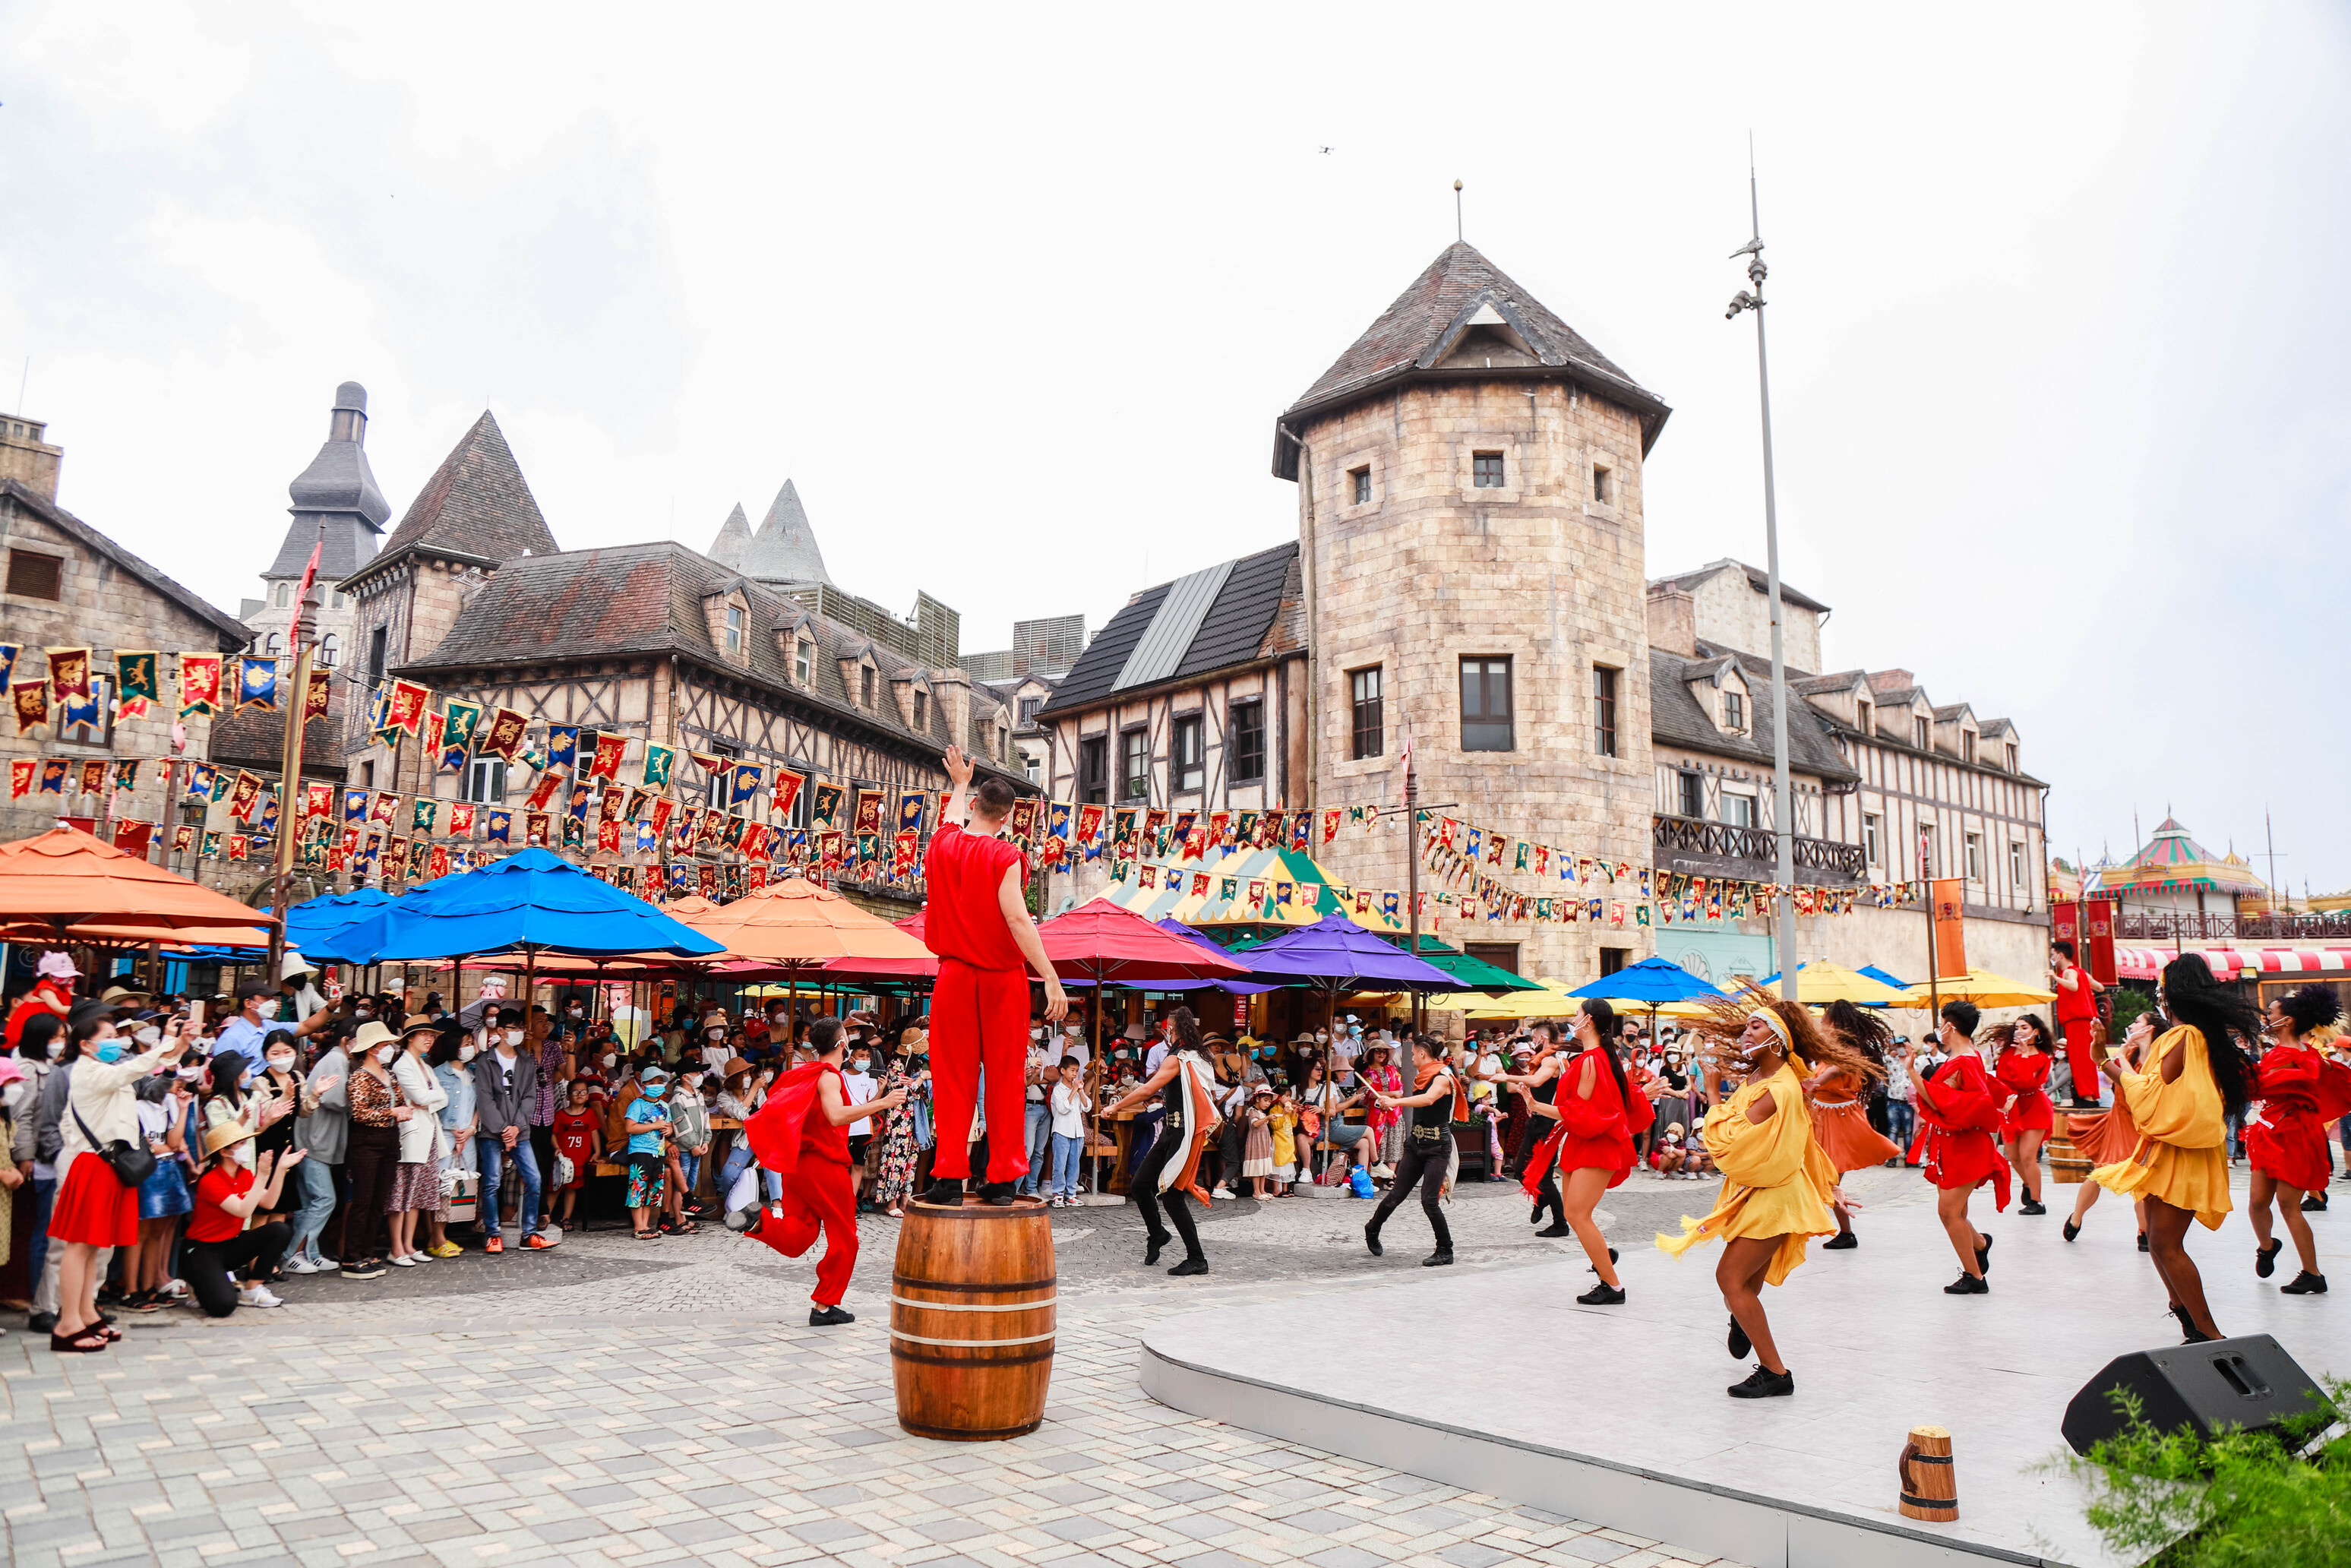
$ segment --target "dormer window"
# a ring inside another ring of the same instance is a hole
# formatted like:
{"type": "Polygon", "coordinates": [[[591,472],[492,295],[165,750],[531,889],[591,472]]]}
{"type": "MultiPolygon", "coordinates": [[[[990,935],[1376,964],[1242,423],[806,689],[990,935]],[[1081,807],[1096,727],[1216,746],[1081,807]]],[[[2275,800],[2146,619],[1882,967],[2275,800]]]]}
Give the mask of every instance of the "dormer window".
{"type": "Polygon", "coordinates": [[[928,729],[927,708],[927,693],[918,688],[913,694],[914,728],[919,732],[928,729]]]}
{"type": "Polygon", "coordinates": [[[1744,733],[1746,729],[1746,698],[1741,693],[1726,690],[1722,695],[1724,729],[1731,734],[1744,733]]]}
{"type": "Polygon", "coordinates": [[[745,610],[740,606],[729,604],[726,609],[724,639],[726,651],[731,653],[740,653],[742,649],[745,622],[745,610]]]}
{"type": "Polygon", "coordinates": [[[1868,701],[1860,701],[1857,706],[1857,727],[1864,736],[1874,735],[1873,723],[1873,706],[1868,701]]]}
{"type": "Polygon", "coordinates": [[[807,641],[796,639],[794,643],[793,664],[794,678],[800,685],[809,685],[812,679],[813,652],[812,644],[807,641]]]}
{"type": "Polygon", "coordinates": [[[1974,731],[1962,729],[1961,734],[1963,760],[1971,765],[1977,762],[1977,735],[1974,731]]]}
{"type": "Polygon", "coordinates": [[[1914,716],[1914,744],[1918,750],[1925,751],[1931,749],[1931,721],[1927,716],[1914,716]]]}
{"type": "Polygon", "coordinates": [[[2015,773],[2020,771],[2018,747],[2013,742],[2006,746],[2006,767],[2008,771],[2015,773]]]}
{"type": "Polygon", "coordinates": [[[860,674],[860,706],[869,710],[874,708],[876,698],[876,670],[870,664],[862,667],[860,674]]]}

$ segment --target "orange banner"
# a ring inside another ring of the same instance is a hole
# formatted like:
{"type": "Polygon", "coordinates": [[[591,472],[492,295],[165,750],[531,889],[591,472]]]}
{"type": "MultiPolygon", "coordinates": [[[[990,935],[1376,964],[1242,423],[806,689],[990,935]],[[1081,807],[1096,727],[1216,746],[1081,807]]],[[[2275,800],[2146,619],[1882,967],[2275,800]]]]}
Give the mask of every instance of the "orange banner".
{"type": "Polygon", "coordinates": [[[1969,973],[1965,951],[1963,908],[1965,884],[1963,879],[1935,879],[1931,885],[1936,974],[1939,977],[1960,977],[1969,973]]]}

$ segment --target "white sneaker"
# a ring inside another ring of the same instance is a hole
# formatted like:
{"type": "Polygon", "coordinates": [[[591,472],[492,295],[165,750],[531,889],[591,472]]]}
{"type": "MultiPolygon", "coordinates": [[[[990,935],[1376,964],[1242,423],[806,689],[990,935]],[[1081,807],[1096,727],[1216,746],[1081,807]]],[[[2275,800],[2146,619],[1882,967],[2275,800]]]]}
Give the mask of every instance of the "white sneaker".
{"type": "Polygon", "coordinates": [[[419,1260],[416,1257],[410,1255],[402,1255],[389,1259],[389,1262],[394,1266],[408,1268],[416,1266],[419,1260]]]}
{"type": "Polygon", "coordinates": [[[288,1274],[311,1274],[328,1271],[329,1266],[301,1256],[298,1256],[287,1260],[283,1266],[288,1274]]]}
{"type": "Polygon", "coordinates": [[[266,1286],[256,1282],[242,1289],[239,1293],[239,1301],[242,1306],[258,1308],[277,1308],[284,1303],[268,1290],[266,1286]]]}

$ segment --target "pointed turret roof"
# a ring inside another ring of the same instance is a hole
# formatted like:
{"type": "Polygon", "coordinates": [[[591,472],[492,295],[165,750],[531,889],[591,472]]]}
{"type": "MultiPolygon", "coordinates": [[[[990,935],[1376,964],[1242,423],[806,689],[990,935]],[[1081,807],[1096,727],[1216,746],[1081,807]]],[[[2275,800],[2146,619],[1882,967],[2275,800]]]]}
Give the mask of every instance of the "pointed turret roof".
{"type": "Polygon", "coordinates": [[[2193,839],[2181,823],[2168,814],[2153,833],[2151,841],[2128,860],[2106,870],[2103,883],[2108,891],[2171,891],[2198,888],[2230,893],[2254,893],[2267,891],[2258,877],[2235,855],[2217,856],[2193,839]]]}
{"type": "Polygon", "coordinates": [[[494,416],[486,411],[426,483],[377,558],[380,562],[411,551],[492,565],[529,555],[557,554],[559,548],[494,416]]]}
{"type": "MultiPolygon", "coordinates": [[[[723,561],[753,580],[772,582],[818,582],[833,585],[793,482],[786,479],[756,534],[751,537],[739,560],[723,561]]],[[[712,559],[725,560],[714,551],[712,559]]]]}
{"type": "Polygon", "coordinates": [[[706,554],[714,561],[738,571],[742,570],[744,556],[754,537],[742,505],[737,502],[706,554]]]}
{"type": "Polygon", "coordinates": [[[1652,444],[1671,411],[1551,310],[1467,243],[1450,245],[1277,422],[1275,474],[1295,479],[1297,444],[1282,428],[1295,429],[1302,420],[1405,380],[1445,376],[1563,374],[1595,393],[1630,408],[1642,422],[1644,451],[1652,444]],[[1473,329],[1486,328],[1518,351],[1516,364],[1445,365],[1447,357],[1473,329]]]}
{"type": "Polygon", "coordinates": [[[280,548],[264,578],[299,577],[314,548],[323,544],[319,574],[323,580],[340,582],[372,558],[391,508],[373,476],[364,450],[367,395],[361,384],[350,381],[339,385],[332,408],[329,435],[306,469],[289,484],[292,519],[280,548]]]}

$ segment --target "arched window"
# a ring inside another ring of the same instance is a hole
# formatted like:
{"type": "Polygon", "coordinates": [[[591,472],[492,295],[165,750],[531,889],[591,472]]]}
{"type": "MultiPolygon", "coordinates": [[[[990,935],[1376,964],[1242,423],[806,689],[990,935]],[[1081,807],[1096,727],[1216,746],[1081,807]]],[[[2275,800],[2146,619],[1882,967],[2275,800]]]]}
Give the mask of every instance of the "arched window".
{"type": "Polygon", "coordinates": [[[274,656],[283,653],[283,638],[280,632],[273,632],[267,635],[263,651],[266,654],[274,656]]]}
{"type": "Polygon", "coordinates": [[[275,586],[273,597],[274,605],[277,608],[288,608],[292,601],[293,583],[280,580],[275,586]]]}
{"type": "Polygon", "coordinates": [[[329,632],[321,639],[317,651],[317,661],[321,666],[331,667],[337,663],[339,653],[339,641],[337,635],[329,632]]]}

